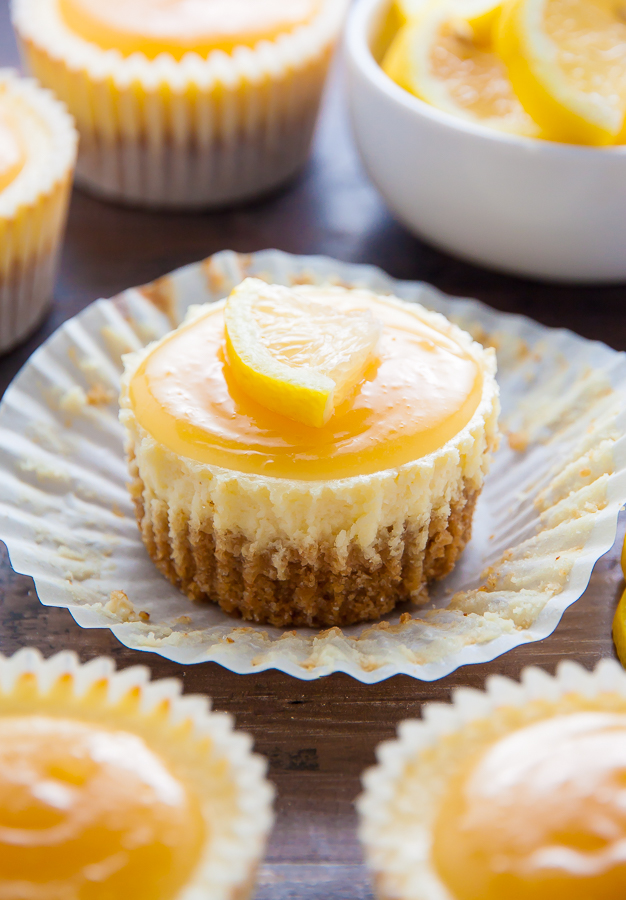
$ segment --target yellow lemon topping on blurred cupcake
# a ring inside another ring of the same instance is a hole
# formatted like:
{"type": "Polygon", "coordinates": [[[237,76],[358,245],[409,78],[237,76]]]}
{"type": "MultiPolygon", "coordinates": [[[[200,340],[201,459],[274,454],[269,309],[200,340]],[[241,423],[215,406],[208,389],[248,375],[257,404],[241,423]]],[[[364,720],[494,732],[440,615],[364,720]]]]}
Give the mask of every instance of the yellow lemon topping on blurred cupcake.
{"type": "Polygon", "coordinates": [[[265,193],[292,178],[306,161],[328,68],[348,0],[111,0],[13,0],[13,21],[25,58],[35,76],[64,100],[78,122],[81,138],[77,175],[88,188],[111,199],[153,207],[194,208],[226,205],[265,193]]]}
{"type": "Polygon", "coordinates": [[[566,896],[572,900],[614,900],[626,890],[626,813],[623,802],[623,787],[626,776],[626,715],[587,711],[560,716],[522,728],[492,745],[478,760],[471,760],[451,782],[443,799],[434,828],[433,855],[435,866],[456,900],[495,900],[505,897],[515,900],[551,900],[556,896],[566,896]]]}
{"type": "Polygon", "coordinates": [[[23,168],[26,158],[25,153],[19,133],[15,123],[2,109],[2,98],[0,94],[0,192],[11,184],[23,168]]]}
{"type": "Polygon", "coordinates": [[[171,900],[189,879],[199,860],[206,830],[197,800],[139,736],[72,719],[32,716],[4,716],[0,721],[0,881],[5,894],[49,900],[61,896],[107,900],[112,896],[131,896],[137,900],[171,900]]]}
{"type": "Polygon", "coordinates": [[[17,900],[109,900],[113,897],[140,900],[180,900],[194,896],[215,900],[246,900],[253,889],[255,873],[271,822],[271,789],[263,777],[264,763],[250,752],[250,739],[234,732],[226,715],[211,713],[204,698],[182,698],[178,681],[149,683],[147,671],[139,667],[116,673],[110,660],[96,658],[83,667],[72,654],[64,653],[45,661],[37,653],[26,649],[11,659],[0,658],[0,896],[17,900]]]}
{"type": "Polygon", "coordinates": [[[8,349],[26,337],[40,321],[51,298],[58,256],[63,235],[76,155],[77,137],[73,124],[62,105],[33,82],[19,78],[10,70],[0,70],[0,247],[0,352],[8,349]]]}
{"type": "Polygon", "coordinates": [[[379,900],[545,900],[619,900],[626,889],[626,805],[623,798],[626,781],[626,677],[617,662],[604,660],[593,673],[571,662],[560,665],[555,678],[536,668],[523,671],[521,685],[497,675],[488,681],[486,691],[459,690],[449,705],[423,709],[421,722],[402,722],[397,740],[378,749],[379,765],[365,774],[365,793],[359,800],[361,832],[367,859],[374,872],[379,900]]]}
{"type": "Polygon", "coordinates": [[[207,57],[214,49],[229,53],[237,46],[252,47],[260,41],[271,41],[311,21],[318,12],[321,0],[218,0],[141,0],[59,0],[59,9],[64,20],[72,31],[105,50],[114,49],[127,56],[138,51],[152,60],[161,53],[171,54],[178,61],[186,53],[192,52],[207,57]]]}
{"type": "Polygon", "coordinates": [[[426,584],[450,571],[470,535],[473,508],[495,443],[498,407],[493,356],[444,319],[415,305],[356,289],[304,286],[289,288],[247,278],[225,302],[195,308],[186,322],[154,345],[127,358],[121,400],[138,520],[147,549],[161,570],[193,599],[218,601],[226,611],[274,624],[342,624],[378,617],[402,599],[426,600],[426,584]]]}

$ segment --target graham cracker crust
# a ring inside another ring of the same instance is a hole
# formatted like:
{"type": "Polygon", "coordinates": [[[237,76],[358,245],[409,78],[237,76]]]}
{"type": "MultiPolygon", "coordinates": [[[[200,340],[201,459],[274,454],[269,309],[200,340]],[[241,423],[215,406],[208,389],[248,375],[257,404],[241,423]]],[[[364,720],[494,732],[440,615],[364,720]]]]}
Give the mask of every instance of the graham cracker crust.
{"type": "Polygon", "coordinates": [[[131,453],[130,468],[133,479],[129,486],[144,544],[159,570],[194,602],[215,602],[227,613],[249,621],[277,626],[306,626],[318,628],[347,625],[378,619],[403,601],[427,602],[427,583],[445,577],[451,570],[471,536],[473,511],[479,492],[465,481],[459,497],[435,513],[424,528],[382,529],[367,554],[355,544],[340,556],[334,544],[328,543],[298,548],[279,541],[261,552],[240,535],[216,532],[208,519],[201,527],[193,526],[185,512],[169,510],[167,502],[149,495],[131,453]]]}

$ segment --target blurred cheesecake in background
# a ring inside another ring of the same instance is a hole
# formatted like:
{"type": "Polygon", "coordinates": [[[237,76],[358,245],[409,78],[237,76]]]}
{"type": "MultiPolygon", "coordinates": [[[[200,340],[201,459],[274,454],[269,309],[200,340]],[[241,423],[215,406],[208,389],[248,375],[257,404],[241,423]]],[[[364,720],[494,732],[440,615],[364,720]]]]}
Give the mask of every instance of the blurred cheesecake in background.
{"type": "Polygon", "coordinates": [[[120,405],[132,480],[131,490],[144,543],[159,569],[194,601],[215,601],[228,613],[277,626],[336,626],[377,619],[403,601],[423,604],[428,598],[427,584],[449,573],[470,537],[474,507],[497,442],[498,392],[493,349],[484,349],[446,319],[417,305],[354,288],[271,285],[250,277],[237,286],[227,301],[192,308],[186,322],[161,340],[126,357],[120,405]]]}
{"type": "Polygon", "coordinates": [[[326,75],[347,4],[345,0],[171,0],[164,4],[155,0],[13,0],[13,23],[30,72],[65,101],[76,119],[82,140],[77,172],[81,185],[107,198],[150,207],[197,208],[225,205],[258,196],[290,180],[302,167],[307,158],[326,75]]]}
{"type": "Polygon", "coordinates": [[[6,351],[27,337],[40,322],[51,299],[61,243],[63,236],[76,156],[77,136],[73,123],[62,104],[30,80],[21,79],[12,71],[0,69],[0,257],[0,351],[6,351]]]}
{"type": "Polygon", "coordinates": [[[229,715],[213,712],[205,697],[181,696],[181,683],[173,679],[150,682],[148,669],[136,666],[117,673],[111,660],[97,657],[82,666],[74,654],[65,652],[44,660],[36,650],[24,649],[9,658],[0,657],[0,893],[4,898],[51,900],[105,900],[129,898],[136,900],[248,900],[254,888],[255,876],[272,822],[272,788],[264,777],[266,762],[252,753],[249,735],[235,732],[229,715]]]}
{"type": "Polygon", "coordinates": [[[397,740],[380,745],[377,751],[378,765],[364,775],[365,792],[358,802],[365,855],[374,875],[378,900],[515,900],[617,900],[626,894],[626,810],[623,791],[626,780],[626,676],[617,662],[604,660],[592,674],[573,662],[562,663],[554,678],[537,668],[523,671],[521,685],[499,676],[489,678],[485,693],[465,688],[456,691],[452,704],[425,705],[421,720],[401,723],[397,740]]]}

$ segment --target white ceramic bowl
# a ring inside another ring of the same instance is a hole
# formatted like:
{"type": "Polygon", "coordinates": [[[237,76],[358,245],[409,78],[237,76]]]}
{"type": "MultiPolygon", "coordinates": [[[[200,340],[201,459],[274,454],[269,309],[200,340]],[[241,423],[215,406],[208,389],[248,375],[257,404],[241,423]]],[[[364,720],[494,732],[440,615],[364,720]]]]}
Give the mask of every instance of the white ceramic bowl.
{"type": "Polygon", "coordinates": [[[553,143],[506,134],[461,120],[426,104],[397,86],[380,68],[369,49],[389,8],[389,0],[356,0],[348,22],[346,38],[350,107],[356,139],[365,167],[397,217],[417,235],[450,252],[471,261],[511,273],[570,282],[614,282],[626,280],[626,147],[600,149],[553,143]]]}

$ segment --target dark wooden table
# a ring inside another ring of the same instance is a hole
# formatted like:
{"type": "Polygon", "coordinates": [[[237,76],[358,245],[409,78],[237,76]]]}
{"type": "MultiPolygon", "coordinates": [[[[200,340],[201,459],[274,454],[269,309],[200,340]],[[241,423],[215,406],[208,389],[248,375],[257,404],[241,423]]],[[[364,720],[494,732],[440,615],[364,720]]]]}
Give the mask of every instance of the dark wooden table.
{"type": "MultiPolygon", "coordinates": [[[[127,650],[106,630],[80,630],[67,611],[40,607],[31,579],[12,572],[4,550],[0,560],[0,649],[7,655],[25,645],[37,646],[46,656],[65,648],[75,650],[83,660],[106,653],[122,667],[139,663],[150,666],[155,677],[182,677],[187,691],[210,694],[217,708],[233,713],[239,725],[254,734],[258,751],[270,759],[270,776],[278,788],[277,822],[260,878],[256,900],[364,900],[373,894],[357,841],[353,802],[360,790],[359,775],[373,762],[376,743],[392,736],[399,720],[418,715],[424,700],[445,700],[456,685],[482,686],[487,675],[496,672],[516,677],[524,666],[537,663],[552,672],[560,659],[572,657],[591,667],[602,657],[614,655],[609,627],[622,584],[616,548],[597,564],[586,594],[567,612],[553,636],[538,644],[523,646],[489,664],[464,668],[431,685],[400,676],[374,686],[364,686],[340,674],[307,684],[275,672],[239,677],[211,663],[184,669],[157,656],[127,650]]],[[[626,350],[626,287],[572,288],[508,278],[460,262],[416,240],[393,220],[360,166],[348,129],[340,66],[328,94],[310,166],[291,188],[264,202],[216,214],[158,215],[115,208],[75,190],[53,312],[38,333],[26,344],[0,361],[0,387],[2,392],[31,353],[59,324],[95,299],[150,280],[181,265],[226,248],[247,252],[272,247],[295,253],[322,253],[347,261],[374,263],[398,278],[427,280],[451,294],[477,297],[499,309],[524,313],[546,324],[562,326],[626,350]]],[[[0,0],[0,65],[18,64],[5,0],[0,0]]]]}

